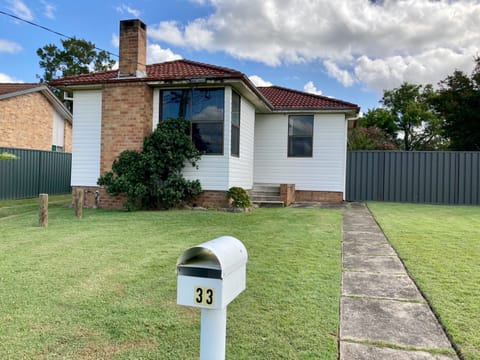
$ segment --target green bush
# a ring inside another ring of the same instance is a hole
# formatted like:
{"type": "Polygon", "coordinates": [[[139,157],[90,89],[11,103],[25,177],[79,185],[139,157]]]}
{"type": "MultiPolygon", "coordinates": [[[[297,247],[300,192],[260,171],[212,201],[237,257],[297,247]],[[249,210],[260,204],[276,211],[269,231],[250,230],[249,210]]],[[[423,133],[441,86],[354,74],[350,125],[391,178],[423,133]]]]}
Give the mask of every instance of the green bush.
{"type": "Polygon", "coordinates": [[[228,190],[227,194],[227,198],[232,200],[232,206],[236,208],[247,208],[251,206],[251,202],[248,194],[247,191],[240,187],[232,187],[228,190]]]}
{"type": "Polygon", "coordinates": [[[15,155],[7,152],[2,152],[4,153],[0,153],[0,160],[15,160],[19,158],[15,155]]]}
{"type": "Polygon", "coordinates": [[[145,138],[142,151],[124,150],[112,164],[112,171],[104,173],[98,180],[98,184],[105,186],[108,193],[115,196],[123,193],[128,197],[125,205],[128,210],[141,209],[166,209],[181,205],[183,203],[190,201],[202,191],[199,180],[189,181],[182,176],[182,170],[187,162],[196,167],[196,163],[200,158],[201,154],[195,147],[189,135],[189,123],[181,119],[169,119],[160,122],[156,130],[152,134],[145,138]]]}

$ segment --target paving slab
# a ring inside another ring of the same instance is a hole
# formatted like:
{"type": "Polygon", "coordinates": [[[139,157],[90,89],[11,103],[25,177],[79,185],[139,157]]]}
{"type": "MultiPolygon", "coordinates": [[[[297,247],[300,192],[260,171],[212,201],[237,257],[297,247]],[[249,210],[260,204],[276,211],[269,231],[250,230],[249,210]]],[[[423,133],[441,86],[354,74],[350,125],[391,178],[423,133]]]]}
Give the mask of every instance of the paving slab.
{"type": "Polygon", "coordinates": [[[453,350],[447,338],[427,304],[385,300],[341,297],[340,336],[342,340],[350,339],[360,341],[379,342],[427,349],[446,349],[453,350]]]}
{"type": "Polygon", "coordinates": [[[392,256],[396,255],[394,249],[385,241],[351,241],[342,243],[342,249],[344,256],[367,255],[373,256],[384,255],[392,256]]]}
{"type": "Polygon", "coordinates": [[[403,265],[397,256],[372,256],[360,255],[358,256],[343,256],[343,269],[349,271],[377,272],[388,273],[405,273],[405,269],[403,265]]]}
{"type": "Polygon", "coordinates": [[[347,231],[349,232],[344,231],[343,234],[343,242],[361,242],[370,241],[368,242],[380,241],[386,243],[388,243],[383,233],[379,231],[374,233],[375,232],[369,232],[347,231]]]}
{"type": "Polygon", "coordinates": [[[342,295],[347,296],[355,296],[385,298],[404,300],[418,301],[423,302],[424,300],[417,287],[408,275],[399,275],[372,273],[353,272],[344,272],[342,279],[342,295]]]}
{"type": "Polygon", "coordinates": [[[381,231],[376,223],[352,223],[348,224],[344,224],[343,227],[343,231],[354,231],[371,232],[376,233],[381,232],[381,231]]]}
{"type": "Polygon", "coordinates": [[[448,360],[457,359],[457,357],[453,355],[451,356],[439,354],[434,354],[423,351],[411,351],[378,347],[355,343],[341,342],[340,345],[340,360],[419,360],[448,360]]]}

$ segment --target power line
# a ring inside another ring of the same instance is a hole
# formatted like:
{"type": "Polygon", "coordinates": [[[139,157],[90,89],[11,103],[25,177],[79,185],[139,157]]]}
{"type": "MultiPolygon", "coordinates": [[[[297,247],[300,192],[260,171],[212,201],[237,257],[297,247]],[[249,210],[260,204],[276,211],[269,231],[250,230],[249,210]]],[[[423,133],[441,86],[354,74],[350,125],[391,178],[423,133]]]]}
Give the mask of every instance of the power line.
{"type": "MultiPolygon", "coordinates": [[[[13,14],[8,13],[4,11],[0,10],[0,14],[7,16],[26,23],[33,26],[47,31],[60,36],[66,38],[70,40],[74,40],[75,38],[64,34],[44,26],[35,23],[19,17],[13,14]]],[[[100,48],[94,46],[94,49],[101,51],[104,51],[109,55],[119,58],[119,55],[100,48]]]]}

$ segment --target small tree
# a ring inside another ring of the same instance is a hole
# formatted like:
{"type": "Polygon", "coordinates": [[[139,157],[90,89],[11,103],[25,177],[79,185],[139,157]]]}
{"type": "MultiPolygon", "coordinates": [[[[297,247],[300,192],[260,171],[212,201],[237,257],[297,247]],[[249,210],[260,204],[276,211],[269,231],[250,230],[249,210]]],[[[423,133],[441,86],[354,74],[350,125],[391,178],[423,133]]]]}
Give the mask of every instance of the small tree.
{"type": "Polygon", "coordinates": [[[168,209],[179,205],[192,199],[201,192],[201,186],[199,180],[189,181],[182,176],[182,171],[187,162],[196,167],[196,163],[200,158],[201,154],[194,146],[189,135],[189,123],[181,119],[168,119],[159,123],[158,127],[152,134],[145,138],[142,152],[127,150],[123,151],[112,165],[112,171],[104,173],[98,180],[98,184],[105,186],[108,193],[115,196],[123,193],[128,197],[125,205],[127,209],[168,209]]]}

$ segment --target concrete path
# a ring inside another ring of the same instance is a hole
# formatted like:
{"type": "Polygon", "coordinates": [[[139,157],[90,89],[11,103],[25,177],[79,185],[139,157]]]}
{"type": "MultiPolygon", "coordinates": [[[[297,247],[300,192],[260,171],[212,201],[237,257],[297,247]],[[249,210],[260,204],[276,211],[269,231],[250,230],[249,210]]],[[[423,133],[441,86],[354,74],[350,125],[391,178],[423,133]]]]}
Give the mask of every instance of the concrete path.
{"type": "Polygon", "coordinates": [[[362,359],[375,360],[385,359],[400,360],[408,359],[417,360],[428,360],[432,359],[445,360],[458,359],[447,337],[430,308],[411,279],[407,274],[403,265],[369,212],[365,205],[353,203],[344,210],[343,227],[342,256],[343,267],[342,288],[340,310],[340,360],[358,360],[362,359]]]}

